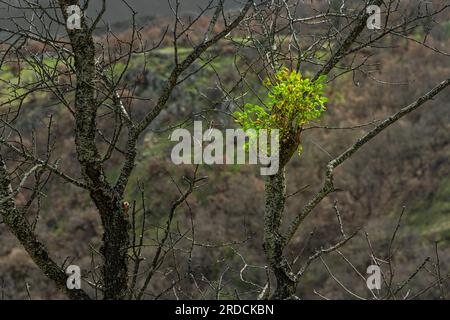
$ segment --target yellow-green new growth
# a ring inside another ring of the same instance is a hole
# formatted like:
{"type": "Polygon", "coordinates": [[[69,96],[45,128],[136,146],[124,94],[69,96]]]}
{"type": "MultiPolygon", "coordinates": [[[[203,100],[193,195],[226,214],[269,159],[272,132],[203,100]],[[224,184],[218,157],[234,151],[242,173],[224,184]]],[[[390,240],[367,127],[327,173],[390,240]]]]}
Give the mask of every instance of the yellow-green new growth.
{"type": "MultiPolygon", "coordinates": [[[[261,129],[279,129],[280,135],[281,145],[293,135],[299,134],[302,127],[310,121],[319,118],[322,112],[326,110],[325,103],[329,100],[323,95],[325,76],[321,76],[315,81],[302,77],[301,73],[296,71],[290,71],[285,67],[276,73],[273,80],[267,79],[262,83],[268,90],[268,94],[266,106],[261,106],[248,103],[244,107],[242,111],[236,111],[234,114],[244,130],[253,129],[257,131],[261,129]]],[[[297,149],[301,150],[300,143],[297,149]]]]}

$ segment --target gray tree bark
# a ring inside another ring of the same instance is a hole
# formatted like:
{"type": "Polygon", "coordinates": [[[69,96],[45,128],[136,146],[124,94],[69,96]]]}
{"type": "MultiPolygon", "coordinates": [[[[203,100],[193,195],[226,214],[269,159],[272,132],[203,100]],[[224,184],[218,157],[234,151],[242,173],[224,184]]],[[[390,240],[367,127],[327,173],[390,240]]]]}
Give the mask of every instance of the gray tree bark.
{"type": "MultiPolygon", "coordinates": [[[[75,119],[76,123],[75,134],[75,142],[78,162],[80,163],[83,177],[90,195],[98,210],[104,227],[103,240],[103,245],[100,251],[103,256],[104,262],[102,271],[104,299],[123,299],[127,293],[128,269],[128,249],[129,245],[128,222],[122,206],[123,200],[123,189],[119,192],[107,181],[103,168],[102,159],[95,143],[96,131],[96,121],[98,104],[95,98],[95,82],[96,78],[95,57],[95,46],[91,32],[83,19],[81,30],[68,30],[68,32],[75,58],[75,67],[77,80],[75,106],[75,119]]],[[[65,9],[72,1],[60,0],[61,9],[65,14],[65,9]]]]}
{"type": "Polygon", "coordinates": [[[22,213],[16,208],[13,191],[5,163],[2,156],[0,154],[0,214],[3,218],[3,222],[19,241],[32,259],[48,278],[52,280],[56,284],[57,288],[66,293],[69,298],[80,300],[86,300],[90,297],[82,290],[68,290],[66,284],[67,276],[64,270],[52,260],[44,244],[39,241],[35,233],[32,229],[29,223],[22,213]]]}
{"type": "Polygon", "coordinates": [[[287,262],[283,255],[284,241],[282,237],[280,229],[285,206],[286,194],[285,169],[281,168],[279,172],[273,176],[269,176],[266,182],[266,199],[264,221],[264,243],[263,245],[266,257],[273,272],[276,278],[277,284],[275,291],[271,297],[273,299],[285,299],[295,295],[296,285],[295,276],[290,270],[287,262]]]}

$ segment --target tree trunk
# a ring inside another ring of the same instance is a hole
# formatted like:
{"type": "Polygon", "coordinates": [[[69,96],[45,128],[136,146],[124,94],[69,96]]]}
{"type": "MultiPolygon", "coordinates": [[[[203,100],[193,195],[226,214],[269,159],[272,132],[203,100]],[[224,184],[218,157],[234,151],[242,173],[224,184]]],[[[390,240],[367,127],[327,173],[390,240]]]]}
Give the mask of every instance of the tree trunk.
{"type": "Polygon", "coordinates": [[[295,277],[290,270],[287,262],[283,255],[283,249],[284,245],[280,230],[285,205],[286,195],[285,169],[281,168],[277,174],[268,177],[265,188],[266,196],[264,223],[264,251],[272,271],[273,271],[277,282],[275,291],[270,299],[288,299],[295,295],[296,287],[295,277]]]}
{"type": "Polygon", "coordinates": [[[100,213],[104,229],[103,238],[103,245],[100,251],[104,258],[104,263],[102,271],[103,277],[104,295],[104,299],[123,299],[127,293],[128,269],[128,250],[129,244],[128,223],[122,207],[122,200],[113,197],[109,203],[102,200],[94,200],[100,213]]]}
{"type": "MultiPolygon", "coordinates": [[[[77,79],[75,105],[75,142],[78,160],[80,164],[83,177],[92,198],[99,212],[104,230],[103,239],[103,245],[100,251],[105,259],[102,272],[104,299],[123,299],[127,292],[128,268],[128,249],[129,245],[128,222],[122,207],[123,190],[119,192],[108,182],[104,173],[102,158],[96,144],[97,125],[96,121],[99,104],[95,97],[95,93],[97,74],[95,64],[95,47],[92,34],[83,17],[80,29],[68,30],[70,40],[75,59],[75,70],[77,79]]],[[[67,19],[66,8],[72,2],[65,0],[60,0],[61,8],[67,19]]]]}

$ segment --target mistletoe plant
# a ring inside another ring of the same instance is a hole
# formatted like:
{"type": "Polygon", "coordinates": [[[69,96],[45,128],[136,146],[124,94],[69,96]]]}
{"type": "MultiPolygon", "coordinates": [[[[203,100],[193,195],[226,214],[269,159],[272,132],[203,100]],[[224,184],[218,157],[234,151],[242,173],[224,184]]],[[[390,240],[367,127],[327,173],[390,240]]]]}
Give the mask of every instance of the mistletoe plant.
{"type": "Polygon", "coordinates": [[[244,130],[253,129],[257,132],[262,129],[278,129],[280,141],[280,163],[283,167],[291,157],[295,151],[301,152],[300,136],[303,126],[312,120],[319,118],[326,109],[325,104],[328,100],[324,95],[324,82],[327,76],[321,76],[315,81],[311,81],[311,79],[302,77],[301,73],[294,70],[290,71],[285,66],[275,74],[274,79],[267,79],[262,83],[268,91],[267,99],[263,106],[248,103],[244,105],[243,110],[235,112],[236,121],[242,126],[244,130]]]}

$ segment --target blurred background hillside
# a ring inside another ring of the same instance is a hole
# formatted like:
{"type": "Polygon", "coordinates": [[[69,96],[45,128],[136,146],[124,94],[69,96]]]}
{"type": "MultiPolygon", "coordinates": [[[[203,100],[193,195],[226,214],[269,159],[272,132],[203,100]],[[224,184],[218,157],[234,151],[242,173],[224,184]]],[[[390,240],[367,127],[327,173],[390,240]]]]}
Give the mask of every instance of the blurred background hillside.
{"type": "MultiPolygon", "coordinates": [[[[436,99],[387,130],[336,172],[336,184],[340,190],[324,201],[307,220],[289,250],[292,256],[307,257],[322,246],[333,243],[340,237],[333,206],[336,200],[344,223],[349,230],[363,228],[369,235],[375,251],[385,252],[403,206],[406,212],[395,246],[396,274],[406,279],[427,257],[435,255],[435,241],[438,245],[443,274],[448,274],[450,263],[450,93],[447,89],[436,99]]],[[[262,220],[264,205],[264,181],[256,167],[246,165],[224,166],[205,166],[200,166],[200,174],[208,177],[207,183],[195,191],[189,199],[190,208],[184,207],[176,217],[178,225],[189,226],[191,211],[196,225],[196,240],[211,244],[211,248],[198,248],[192,257],[193,273],[213,283],[225,272],[226,285],[237,290],[241,298],[255,297],[252,289],[238,277],[243,264],[241,254],[249,265],[264,266],[266,262],[262,250],[262,220]],[[237,242],[232,249],[213,244],[237,242]]],[[[328,109],[322,121],[316,126],[351,127],[382,119],[410,103],[450,74],[450,57],[434,54],[419,44],[397,42],[388,49],[371,53],[379,63],[375,80],[362,74],[344,76],[327,87],[328,109]]],[[[132,178],[133,187],[127,190],[129,202],[140,201],[141,191],[148,197],[146,216],[153,225],[163,224],[171,203],[177,196],[177,187],[171,180],[181,181],[181,176],[192,174],[193,166],[175,166],[169,157],[173,143],[168,139],[170,126],[211,106],[219,94],[213,80],[215,72],[221,73],[224,80],[233,83],[239,76],[231,66],[236,58],[233,43],[224,41],[215,49],[221,57],[177,88],[168,106],[140,143],[141,156],[132,178]]],[[[48,195],[40,205],[41,215],[36,227],[40,237],[58,261],[70,260],[88,269],[91,264],[94,249],[99,246],[101,235],[96,209],[89,203],[87,194],[52,176],[44,193],[48,195]]],[[[288,194],[303,190],[288,199],[288,212],[292,217],[321,186],[326,163],[354,143],[371,125],[345,130],[310,129],[304,132],[302,156],[297,155],[288,165],[288,194]]],[[[6,299],[25,299],[64,298],[36,267],[13,236],[0,223],[0,296],[6,299]]],[[[79,176],[73,140],[73,120],[61,106],[51,104],[45,92],[37,92],[26,100],[18,127],[25,131],[35,131],[37,140],[45,139],[49,113],[53,114],[58,138],[54,152],[61,155],[61,167],[75,176],[79,176]]],[[[169,41],[155,51],[142,72],[143,56],[134,55],[125,81],[135,86],[140,96],[157,97],[173,61],[173,53],[169,41]]],[[[319,299],[315,291],[332,298],[353,298],[334,281],[321,262],[317,260],[299,285],[299,295],[306,299],[319,299]]],[[[147,25],[141,32],[146,39],[156,39],[163,34],[169,8],[155,1],[130,1],[147,25]]],[[[326,256],[326,261],[335,276],[349,287],[364,293],[365,284],[338,255],[326,256]]],[[[371,260],[365,236],[362,232],[342,250],[363,275],[371,260]]],[[[33,76],[26,70],[4,65],[0,72],[0,100],[7,96],[14,79],[33,76]]],[[[450,16],[441,24],[429,35],[429,42],[450,52],[450,16]]],[[[127,37],[129,21],[117,13],[123,10],[110,0],[107,18],[114,24],[120,36],[127,37]]],[[[218,129],[235,126],[233,119],[222,114],[208,117],[218,129]]],[[[430,279],[424,269],[409,289],[414,293],[429,285],[430,279]]],[[[248,269],[246,276],[254,282],[264,284],[265,269],[248,269]]],[[[134,103],[132,113],[138,116],[148,109],[148,101],[134,103]]],[[[160,291],[168,286],[163,276],[151,286],[153,290],[160,291]]],[[[198,1],[182,1],[187,13],[196,9],[198,1]]],[[[439,298],[438,289],[426,293],[423,298],[439,298]]],[[[214,297],[214,292],[204,282],[205,297],[214,297]]],[[[112,179],[120,164],[118,158],[116,164],[108,169],[112,179]]],[[[223,291],[221,298],[235,298],[233,290],[223,291]]],[[[187,282],[183,285],[195,292],[195,284],[187,282]]],[[[174,298],[172,291],[167,291],[161,298],[174,298]]],[[[218,103],[214,108],[224,111],[225,106],[218,103]]],[[[164,270],[169,273],[174,270],[168,264],[164,270]]],[[[423,30],[417,30],[417,37],[421,38],[423,30]]],[[[261,85],[255,78],[255,87],[261,85]]]]}

